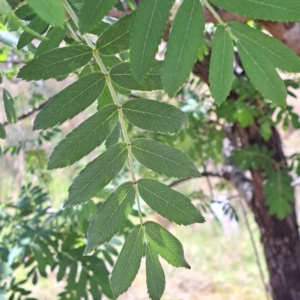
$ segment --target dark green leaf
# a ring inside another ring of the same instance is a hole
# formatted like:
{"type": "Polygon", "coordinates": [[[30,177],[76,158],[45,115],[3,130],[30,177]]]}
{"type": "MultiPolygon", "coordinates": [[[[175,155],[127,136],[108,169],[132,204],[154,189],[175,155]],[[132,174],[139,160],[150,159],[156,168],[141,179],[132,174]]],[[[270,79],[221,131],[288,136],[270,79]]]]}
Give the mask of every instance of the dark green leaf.
{"type": "Polygon", "coordinates": [[[36,50],[35,55],[35,57],[37,57],[44,53],[57,48],[63,40],[66,34],[66,27],[62,28],[58,27],[55,27],[50,29],[46,36],[46,39],[42,40],[40,44],[36,50]]]}
{"type": "Polygon", "coordinates": [[[105,143],[106,148],[108,148],[116,144],[117,143],[118,143],[121,132],[121,127],[119,122],[118,122],[115,127],[111,133],[108,137],[105,143]]]}
{"type": "Polygon", "coordinates": [[[102,154],[86,166],[75,179],[69,189],[69,196],[67,202],[65,203],[65,207],[74,205],[86,202],[93,197],[107,185],[120,171],[124,165],[127,158],[128,152],[127,145],[124,143],[119,143],[109,148],[102,154]]]}
{"type": "Polygon", "coordinates": [[[137,160],[143,165],[156,172],[171,177],[179,178],[194,177],[200,177],[201,175],[195,166],[192,161],[187,155],[176,149],[166,145],[162,143],[151,140],[140,138],[142,139],[136,139],[132,141],[132,151],[137,160]]]}
{"type": "Polygon", "coordinates": [[[103,55],[111,55],[119,53],[129,49],[130,45],[131,34],[133,22],[135,18],[135,11],[122,18],[114,24],[107,28],[100,36],[96,44],[98,51],[103,55]]]}
{"type": "Polygon", "coordinates": [[[297,0],[239,0],[208,0],[213,4],[225,10],[244,16],[251,18],[263,20],[276,21],[287,22],[291,22],[300,20],[300,2],[297,0]]]}
{"type": "Polygon", "coordinates": [[[161,70],[161,64],[158,62],[156,62],[146,77],[140,80],[135,79],[130,68],[130,63],[121,63],[115,66],[111,70],[110,75],[113,83],[122,88],[132,90],[149,91],[162,89],[160,74],[161,70]]]}
{"type": "Polygon", "coordinates": [[[174,20],[168,41],[166,54],[162,69],[162,80],[165,90],[170,97],[173,97],[178,90],[188,78],[193,66],[196,61],[201,44],[201,39],[203,38],[204,24],[204,16],[202,7],[199,0],[184,0],[184,1],[179,8],[174,20]]]}
{"type": "Polygon", "coordinates": [[[101,73],[93,73],[82,78],[65,89],[50,99],[46,106],[40,111],[35,120],[34,125],[34,130],[41,129],[45,129],[50,128],[56,125],[61,124],[65,121],[72,118],[89,106],[101,95],[105,86],[105,76],[101,73]]]}
{"type": "Polygon", "coordinates": [[[250,48],[258,53],[263,53],[263,55],[267,56],[271,63],[276,67],[284,71],[293,72],[300,72],[300,58],[289,48],[286,45],[272,37],[263,33],[259,30],[252,28],[248,25],[237,22],[229,22],[228,24],[233,33],[245,47],[250,48]]]}
{"type": "Polygon", "coordinates": [[[75,71],[89,62],[92,57],[92,49],[87,46],[83,45],[76,45],[52,50],[34,59],[21,69],[17,77],[29,80],[38,80],[43,79],[56,78],[62,75],[65,75],[75,71]]]}
{"type": "Polygon", "coordinates": [[[125,102],[123,106],[123,111],[124,115],[129,122],[133,125],[146,130],[163,133],[175,133],[179,132],[182,128],[188,128],[189,124],[188,118],[182,111],[178,109],[173,106],[166,103],[156,101],[143,99],[136,99],[125,102]]]}
{"type": "Polygon", "coordinates": [[[167,0],[163,1],[159,0],[142,0],[138,8],[133,28],[130,56],[130,60],[133,74],[137,78],[143,78],[150,70],[154,62],[156,53],[164,31],[174,0],[167,0]]]}
{"type": "Polygon", "coordinates": [[[137,272],[138,272],[143,254],[144,238],[144,231],[142,226],[138,225],[131,231],[127,238],[119,256],[112,272],[111,280],[110,280],[113,293],[115,299],[120,295],[127,291],[136,276],[137,272]]]}
{"type": "Polygon", "coordinates": [[[3,99],[4,103],[5,111],[7,118],[8,122],[11,123],[16,123],[17,119],[17,116],[14,104],[14,100],[10,93],[4,88],[3,89],[3,99]]]}
{"type": "Polygon", "coordinates": [[[222,25],[218,26],[214,37],[212,49],[212,53],[210,63],[209,77],[210,89],[212,96],[217,104],[219,105],[226,100],[231,88],[233,79],[233,63],[234,57],[233,44],[231,38],[228,33],[222,25]]]}
{"type": "Polygon", "coordinates": [[[90,31],[92,29],[98,24],[102,21],[102,19],[110,10],[116,4],[117,0],[84,0],[84,2],[79,18],[79,28],[82,34],[90,31]]]}
{"type": "Polygon", "coordinates": [[[61,0],[27,0],[27,2],[40,17],[41,18],[48,23],[49,23],[54,26],[61,27],[61,29],[64,25],[66,17],[65,8],[64,10],[63,4],[61,0]]]}
{"type": "MultiPolygon", "coordinates": [[[[0,121],[0,139],[5,139],[6,137],[6,132],[4,127],[2,123],[0,121]]],[[[1,150],[0,148],[0,152],[1,154],[1,150]]]]}
{"type": "Polygon", "coordinates": [[[157,254],[151,247],[149,243],[148,243],[146,247],[146,269],[147,283],[148,293],[151,299],[156,300],[160,300],[163,294],[165,287],[165,275],[157,254]]]}
{"type": "Polygon", "coordinates": [[[100,108],[105,106],[109,104],[113,104],[114,102],[113,98],[112,97],[109,89],[107,85],[105,85],[105,87],[101,95],[98,100],[98,107],[100,108]]]}
{"type": "Polygon", "coordinates": [[[167,261],[167,262],[175,267],[181,267],[190,268],[184,257],[184,253],[182,245],[179,240],[175,237],[168,231],[164,228],[158,224],[150,221],[147,221],[145,225],[146,238],[152,249],[167,261]]]}
{"type": "Polygon", "coordinates": [[[138,188],[141,196],[146,203],[154,210],[161,215],[169,220],[174,222],[180,225],[189,225],[195,223],[203,223],[205,220],[200,213],[187,197],[163,184],[151,179],[140,179],[138,182],[138,188]]]}
{"type": "Polygon", "coordinates": [[[15,14],[19,19],[28,21],[33,19],[36,14],[35,13],[31,7],[28,5],[27,4],[20,6],[15,12],[15,14]]]}
{"type": "Polygon", "coordinates": [[[285,106],[287,93],[286,87],[276,71],[275,68],[269,60],[263,53],[257,52],[255,48],[251,49],[247,48],[247,45],[243,45],[243,41],[238,41],[237,44],[239,54],[244,68],[248,76],[254,87],[266,98],[273,101],[277,105],[285,106]]]}
{"type": "Polygon", "coordinates": [[[120,228],[125,222],[131,210],[135,197],[135,189],[132,182],[128,182],[121,185],[116,191],[111,194],[105,202],[101,205],[99,209],[90,222],[90,226],[88,230],[88,242],[84,253],[87,254],[94,250],[95,247],[107,242],[118,232],[120,228]]]}
{"type": "MultiPolygon", "coordinates": [[[[28,27],[38,33],[40,33],[44,32],[48,25],[47,24],[47,23],[38,17],[36,17],[29,23],[28,27]]],[[[17,45],[17,49],[21,49],[26,46],[36,37],[29,33],[25,31],[21,34],[17,45]]]]}
{"type": "Polygon", "coordinates": [[[59,168],[67,166],[72,164],[88,154],[97,147],[101,145],[109,135],[114,128],[118,120],[118,108],[114,105],[108,105],[82,123],[62,140],[55,148],[48,162],[48,169],[59,168]]]}

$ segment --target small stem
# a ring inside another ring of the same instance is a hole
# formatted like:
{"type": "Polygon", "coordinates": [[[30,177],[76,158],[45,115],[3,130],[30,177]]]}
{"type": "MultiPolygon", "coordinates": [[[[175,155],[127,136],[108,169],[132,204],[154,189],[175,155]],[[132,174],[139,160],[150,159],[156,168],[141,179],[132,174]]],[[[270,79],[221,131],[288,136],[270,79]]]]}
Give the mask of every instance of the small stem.
{"type": "Polygon", "coordinates": [[[204,6],[208,7],[207,8],[212,14],[218,22],[220,25],[224,26],[225,29],[228,33],[233,41],[237,42],[237,40],[238,40],[232,32],[230,28],[227,25],[221,18],[220,16],[207,0],[201,0],[204,6]]]}
{"type": "MultiPolygon", "coordinates": [[[[120,101],[118,99],[112,84],[110,76],[98,53],[94,44],[88,35],[84,34],[82,37],[90,48],[93,49],[93,56],[95,60],[99,66],[102,73],[105,74],[106,82],[114,102],[119,108],[118,113],[119,111],[119,120],[121,127],[123,137],[124,141],[128,146],[128,160],[127,158],[128,165],[132,178],[135,187],[138,210],[141,226],[144,222],[142,217],[141,206],[139,198],[139,194],[136,182],[137,182],[136,177],[134,173],[133,158],[131,143],[127,133],[126,126],[124,118],[120,101]]],[[[67,11],[77,27],[78,29],[78,19],[75,13],[72,8],[66,0],[63,0],[63,3],[67,11]]]]}

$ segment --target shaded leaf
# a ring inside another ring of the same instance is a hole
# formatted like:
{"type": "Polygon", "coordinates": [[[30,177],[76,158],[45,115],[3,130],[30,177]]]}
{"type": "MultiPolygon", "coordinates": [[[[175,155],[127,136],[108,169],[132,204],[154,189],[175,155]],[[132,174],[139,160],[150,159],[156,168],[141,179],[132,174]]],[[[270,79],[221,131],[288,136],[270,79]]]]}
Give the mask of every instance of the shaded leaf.
{"type": "Polygon", "coordinates": [[[133,74],[137,78],[143,78],[150,70],[155,60],[155,56],[165,28],[174,0],[167,0],[163,1],[159,0],[142,0],[137,10],[137,14],[134,22],[130,54],[130,60],[133,74]]]}
{"type": "Polygon", "coordinates": [[[190,268],[184,257],[184,253],[182,245],[179,240],[163,227],[160,225],[151,221],[147,221],[145,225],[146,238],[152,249],[167,261],[167,262],[175,267],[181,267],[190,268]]]}
{"type": "Polygon", "coordinates": [[[136,158],[141,164],[158,173],[163,174],[170,177],[180,178],[193,177],[200,177],[201,175],[195,166],[192,161],[187,155],[176,149],[172,147],[165,145],[162,143],[151,140],[141,138],[133,140],[131,144],[133,153],[136,158]]]}
{"type": "Polygon", "coordinates": [[[140,80],[135,79],[130,68],[130,63],[121,63],[114,66],[111,70],[110,75],[112,80],[114,84],[122,88],[132,90],[149,91],[162,89],[160,74],[161,70],[161,64],[158,62],[156,62],[146,77],[140,80]]]}
{"type": "Polygon", "coordinates": [[[111,194],[105,202],[101,205],[99,209],[90,222],[90,226],[88,230],[88,240],[86,248],[84,254],[90,253],[95,247],[107,242],[118,232],[121,227],[125,222],[131,210],[135,197],[135,189],[132,182],[126,182],[117,188],[117,190],[111,194]]]}
{"type": "Polygon", "coordinates": [[[3,98],[5,110],[6,116],[9,123],[16,123],[17,121],[17,116],[14,104],[14,100],[10,93],[4,88],[3,89],[3,98]]]}
{"type": "Polygon", "coordinates": [[[129,122],[133,125],[146,130],[163,133],[176,133],[180,131],[180,130],[189,126],[189,122],[187,116],[179,109],[173,106],[166,103],[151,100],[143,99],[136,99],[125,102],[122,108],[124,115],[129,122]]]}
{"type": "Polygon", "coordinates": [[[132,230],[126,239],[123,247],[120,254],[114,267],[110,281],[114,297],[115,298],[127,291],[136,276],[140,266],[141,260],[143,255],[144,241],[144,232],[142,226],[138,225],[132,230]]]}
{"type": "Polygon", "coordinates": [[[111,133],[108,137],[105,143],[106,148],[108,148],[118,143],[120,137],[121,131],[121,127],[119,122],[118,121],[115,127],[111,133]]]}
{"type": "Polygon", "coordinates": [[[76,45],[52,50],[32,60],[23,67],[18,74],[18,78],[22,78],[28,80],[38,80],[43,79],[56,78],[62,75],[65,75],[75,71],[89,62],[92,57],[92,49],[87,46],[83,45],[76,45]]]}
{"type": "Polygon", "coordinates": [[[114,24],[107,28],[100,36],[96,44],[97,51],[103,55],[111,55],[119,53],[129,49],[130,47],[131,34],[134,18],[135,20],[135,12],[133,12],[127,15],[126,15],[119,20],[114,24]]]}
{"type": "Polygon", "coordinates": [[[151,179],[140,179],[138,182],[138,189],[141,196],[146,203],[155,211],[172,222],[174,222],[180,225],[189,225],[195,223],[203,223],[205,220],[200,213],[187,197],[163,184],[151,179]]]}
{"type": "Polygon", "coordinates": [[[222,0],[208,0],[213,4],[225,10],[244,16],[251,18],[263,20],[275,21],[288,22],[296,21],[300,20],[300,2],[297,0],[258,0],[232,0],[228,1],[222,0]]]}
{"type": "Polygon", "coordinates": [[[226,100],[231,88],[233,80],[233,65],[234,57],[233,44],[231,38],[228,33],[222,25],[218,26],[214,36],[213,44],[212,49],[212,53],[210,63],[209,77],[210,89],[212,96],[217,104],[219,105],[226,100]]]}
{"type": "Polygon", "coordinates": [[[118,108],[114,105],[108,105],[82,123],[69,134],[55,148],[49,159],[48,165],[48,169],[59,168],[67,166],[72,164],[88,154],[97,147],[101,145],[109,135],[114,128],[118,120],[118,108]]]}
{"type": "Polygon", "coordinates": [[[45,129],[50,128],[56,125],[61,124],[65,121],[72,118],[89,106],[101,95],[105,86],[105,76],[101,73],[93,73],[82,78],[75,82],[53,97],[49,101],[44,108],[40,111],[35,120],[34,125],[34,130],[41,129],[45,129]]]}
{"type": "Polygon", "coordinates": [[[161,265],[157,254],[151,247],[149,243],[148,243],[146,247],[146,273],[147,283],[148,293],[151,299],[155,300],[159,300],[162,296],[165,288],[165,276],[164,271],[161,265]]]}
{"type": "Polygon", "coordinates": [[[67,202],[65,203],[65,207],[74,205],[86,202],[93,197],[100,191],[113,179],[114,179],[123,167],[127,158],[128,152],[127,145],[124,143],[119,143],[109,148],[102,154],[87,165],[79,174],[75,179],[69,189],[69,196],[67,202]]]}
{"type": "Polygon", "coordinates": [[[245,46],[242,41],[238,41],[237,44],[239,54],[244,68],[250,80],[255,88],[265,97],[273,102],[278,105],[285,106],[287,93],[286,87],[276,71],[274,66],[272,65],[267,56],[262,53],[257,53],[255,49],[248,49],[246,44],[245,46]]]}
{"type": "Polygon", "coordinates": [[[4,127],[2,123],[0,121],[0,139],[5,139],[6,137],[6,132],[4,127]]]}
{"type": "Polygon", "coordinates": [[[90,31],[91,30],[102,21],[102,19],[113,7],[116,4],[117,0],[85,0],[79,16],[79,28],[81,33],[85,33],[90,31]]]}
{"type": "Polygon", "coordinates": [[[202,6],[199,0],[184,0],[176,14],[169,37],[165,57],[162,68],[162,80],[165,90],[170,97],[173,97],[178,90],[188,78],[193,66],[196,61],[203,36],[204,26],[204,16],[202,6]]]}
{"type": "Polygon", "coordinates": [[[30,5],[37,14],[44,20],[54,26],[61,27],[63,28],[66,17],[65,8],[64,10],[63,4],[61,0],[27,0],[28,5],[30,5]]]}

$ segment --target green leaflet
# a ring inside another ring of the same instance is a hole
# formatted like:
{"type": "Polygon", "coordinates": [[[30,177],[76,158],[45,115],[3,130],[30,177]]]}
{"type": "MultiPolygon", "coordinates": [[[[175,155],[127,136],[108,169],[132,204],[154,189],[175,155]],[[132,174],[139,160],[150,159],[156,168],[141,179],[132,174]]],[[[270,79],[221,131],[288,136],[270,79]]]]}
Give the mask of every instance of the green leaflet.
{"type": "Polygon", "coordinates": [[[141,138],[133,140],[131,144],[133,153],[136,158],[141,164],[154,171],[160,174],[163,174],[169,177],[181,178],[192,177],[200,177],[201,175],[195,166],[192,161],[187,155],[176,149],[172,147],[165,145],[162,143],[151,140],[141,138]]]}
{"type": "Polygon", "coordinates": [[[171,105],[161,102],[151,100],[143,99],[136,99],[125,102],[122,108],[123,109],[123,113],[127,120],[133,125],[146,130],[163,133],[175,133],[179,132],[182,128],[188,128],[189,122],[187,116],[180,110],[171,105]]]}
{"type": "Polygon", "coordinates": [[[0,139],[5,139],[6,137],[6,132],[4,127],[2,123],[0,121],[0,139]]]}
{"type": "Polygon", "coordinates": [[[146,203],[155,211],[172,222],[172,221],[180,225],[189,225],[195,223],[203,223],[205,220],[200,213],[187,197],[163,184],[151,179],[140,179],[138,182],[138,189],[141,196],[146,203]]]}
{"type": "Polygon", "coordinates": [[[100,107],[100,108],[105,106],[109,104],[113,104],[114,102],[109,89],[107,85],[105,85],[105,87],[101,95],[98,100],[98,107],[100,107]]]}
{"type": "Polygon", "coordinates": [[[62,28],[58,27],[54,27],[50,29],[46,36],[46,39],[42,40],[38,47],[37,48],[35,53],[35,57],[37,57],[44,53],[54,49],[58,47],[65,37],[66,35],[66,27],[62,28]]]}
{"type": "Polygon", "coordinates": [[[157,254],[152,248],[149,243],[146,246],[146,271],[147,283],[148,293],[151,299],[156,300],[160,300],[163,294],[165,287],[165,276],[164,271],[161,265],[157,254]]]}
{"type": "Polygon", "coordinates": [[[275,21],[286,22],[292,22],[300,20],[300,2],[297,0],[208,0],[213,4],[225,10],[244,16],[251,18],[263,20],[275,21]]]}
{"type": "Polygon", "coordinates": [[[263,55],[267,56],[270,62],[276,67],[284,71],[293,72],[300,72],[300,58],[289,48],[284,44],[276,39],[265,34],[260,31],[240,22],[229,22],[228,25],[233,33],[244,46],[249,49],[263,55]]]}
{"type": "Polygon", "coordinates": [[[246,44],[245,46],[242,41],[238,41],[237,44],[239,54],[244,68],[250,80],[255,88],[266,98],[272,101],[278,105],[285,106],[287,93],[286,87],[276,71],[274,66],[272,65],[267,56],[262,53],[257,53],[255,49],[248,49],[246,44]]]}
{"type": "Polygon", "coordinates": [[[186,261],[184,257],[184,253],[182,245],[179,240],[163,227],[160,225],[151,221],[147,221],[145,225],[146,238],[152,249],[157,253],[169,263],[175,267],[184,267],[190,269],[190,267],[186,261]]]}
{"type": "Polygon", "coordinates": [[[82,123],[69,134],[55,148],[49,159],[48,165],[48,169],[60,168],[71,165],[90,153],[94,149],[102,144],[114,128],[118,120],[117,105],[108,105],[82,123]]]}
{"type": "Polygon", "coordinates": [[[28,21],[33,19],[36,15],[35,13],[29,5],[26,4],[21,6],[15,11],[15,14],[19,19],[28,21]]]}
{"type": "Polygon", "coordinates": [[[69,189],[69,196],[64,206],[66,207],[75,205],[83,203],[87,201],[93,197],[100,191],[113,179],[114,179],[123,167],[128,155],[128,151],[126,143],[119,143],[109,148],[102,154],[87,165],[79,174],[75,179],[69,189]]]}
{"type": "Polygon", "coordinates": [[[110,281],[113,294],[115,299],[120,295],[127,291],[136,276],[137,272],[138,272],[143,254],[144,242],[144,232],[142,226],[138,225],[132,230],[126,239],[124,245],[113,269],[110,281]]]}
{"type": "Polygon", "coordinates": [[[14,104],[14,100],[10,93],[4,88],[3,89],[3,98],[5,110],[6,116],[9,123],[16,123],[17,119],[17,116],[14,104]]]}
{"type": "Polygon", "coordinates": [[[102,21],[102,19],[109,11],[116,4],[117,0],[84,0],[84,3],[79,16],[79,28],[81,33],[85,33],[91,30],[102,21]]]}
{"type": "Polygon", "coordinates": [[[129,49],[130,47],[131,34],[134,18],[135,20],[135,12],[133,12],[123,17],[118,21],[114,24],[107,28],[100,36],[96,44],[97,49],[101,55],[111,55],[119,53],[129,49]]]}
{"type": "Polygon", "coordinates": [[[133,75],[137,78],[143,78],[150,70],[155,60],[155,55],[163,34],[174,0],[167,0],[163,1],[159,0],[142,0],[137,10],[137,14],[134,22],[130,52],[130,59],[133,75]]]}
{"type": "Polygon", "coordinates": [[[115,127],[111,133],[108,137],[105,143],[106,148],[108,148],[118,143],[121,132],[121,127],[119,122],[118,121],[115,127]]]}
{"type": "Polygon", "coordinates": [[[203,36],[204,26],[204,16],[202,7],[199,0],[184,0],[179,9],[175,17],[169,37],[165,59],[162,68],[162,80],[165,90],[170,97],[174,96],[178,90],[188,78],[193,66],[196,61],[203,36]]]}
{"type": "Polygon", "coordinates": [[[83,45],[76,45],[52,50],[32,60],[23,67],[18,74],[18,78],[22,78],[26,80],[38,80],[43,79],[56,78],[62,75],[65,75],[75,71],[89,62],[92,57],[92,49],[87,46],[83,45]]]}
{"type": "Polygon", "coordinates": [[[92,252],[95,247],[107,242],[118,232],[121,227],[125,222],[131,210],[135,197],[135,189],[132,182],[126,182],[117,188],[117,190],[111,194],[105,202],[101,205],[99,209],[90,222],[90,225],[88,231],[88,240],[86,248],[84,254],[92,252]]]}
{"type": "MultiPolygon", "coordinates": [[[[45,21],[41,19],[37,16],[29,23],[28,27],[38,33],[43,33],[48,26],[48,25],[45,21]]],[[[24,30],[20,37],[18,42],[17,47],[18,50],[21,49],[26,46],[34,39],[35,39],[35,36],[25,31],[24,30]]]]}
{"type": "Polygon", "coordinates": [[[212,96],[217,104],[219,105],[226,100],[231,88],[233,80],[233,65],[234,57],[233,44],[231,39],[228,33],[223,26],[219,25],[215,33],[213,42],[211,59],[210,64],[209,77],[210,89],[212,96]]]}
{"type": "Polygon", "coordinates": [[[287,214],[292,213],[292,205],[290,204],[294,202],[294,190],[291,184],[291,178],[286,169],[275,171],[272,169],[267,173],[266,180],[264,187],[264,192],[266,196],[266,202],[269,207],[269,212],[271,215],[275,215],[281,220],[285,218],[287,214]]]}
{"type": "Polygon", "coordinates": [[[105,76],[101,73],[97,72],[86,76],[80,79],[66,88],[62,91],[50,99],[46,106],[40,111],[35,120],[34,125],[34,130],[41,129],[45,129],[50,128],[56,125],[61,124],[65,121],[72,118],[89,106],[101,95],[105,86],[105,76]]]}
{"type": "Polygon", "coordinates": [[[64,8],[61,0],[27,0],[28,5],[32,7],[35,12],[45,21],[50,24],[54,26],[61,27],[61,29],[64,25],[66,17],[65,9],[64,8]]]}
{"type": "Polygon", "coordinates": [[[121,63],[113,67],[110,72],[111,79],[114,84],[122,88],[132,90],[147,91],[158,90],[163,88],[162,86],[160,74],[161,70],[161,64],[158,62],[156,62],[146,77],[140,80],[135,79],[131,71],[130,67],[130,63],[121,63]]]}

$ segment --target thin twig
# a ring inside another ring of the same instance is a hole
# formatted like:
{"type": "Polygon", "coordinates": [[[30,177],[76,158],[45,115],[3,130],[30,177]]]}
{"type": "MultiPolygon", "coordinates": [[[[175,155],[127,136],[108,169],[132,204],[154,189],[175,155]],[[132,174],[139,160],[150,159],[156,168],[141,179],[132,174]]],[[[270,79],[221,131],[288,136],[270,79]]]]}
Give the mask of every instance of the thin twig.
{"type": "Polygon", "coordinates": [[[247,229],[248,230],[251,241],[255,256],[257,265],[259,270],[261,281],[264,287],[266,295],[266,299],[268,300],[270,299],[269,296],[268,288],[265,282],[264,276],[262,268],[260,261],[258,252],[254,237],[253,236],[252,229],[251,231],[250,225],[245,207],[244,206],[243,201],[241,197],[239,197],[239,200],[242,210],[245,220],[247,229]]]}
{"type": "MultiPolygon", "coordinates": [[[[29,117],[33,114],[40,110],[47,104],[48,100],[38,106],[27,112],[26,112],[17,118],[17,121],[20,121],[29,117]]],[[[3,126],[6,126],[10,124],[10,123],[6,121],[6,122],[3,123],[3,126]]]]}

